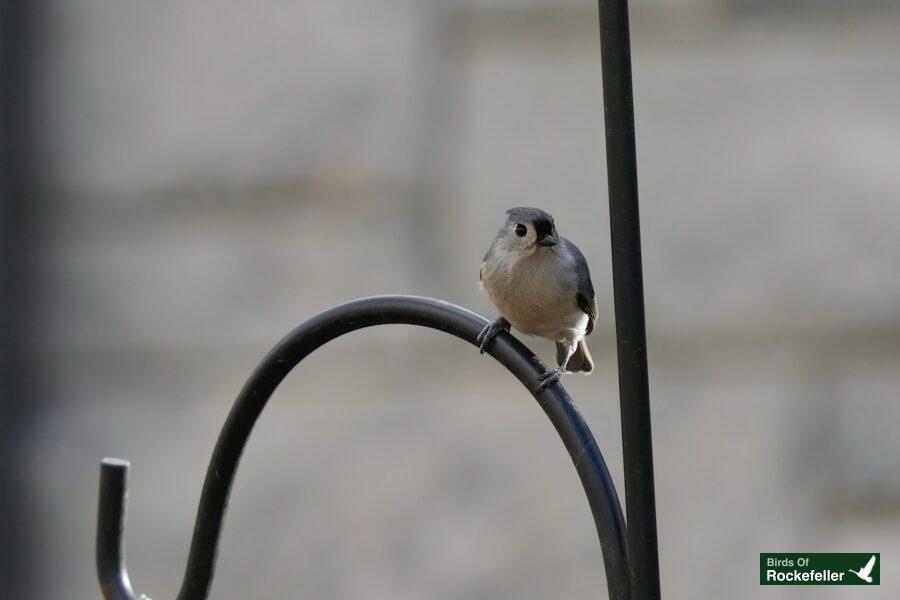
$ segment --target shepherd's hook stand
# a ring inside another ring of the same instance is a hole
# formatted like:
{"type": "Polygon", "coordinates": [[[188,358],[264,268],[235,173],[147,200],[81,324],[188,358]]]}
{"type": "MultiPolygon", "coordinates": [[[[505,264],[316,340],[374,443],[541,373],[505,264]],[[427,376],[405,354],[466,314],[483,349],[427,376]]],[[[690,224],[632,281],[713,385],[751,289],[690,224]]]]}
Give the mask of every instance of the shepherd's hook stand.
{"type": "MultiPolygon", "coordinates": [[[[601,546],[610,600],[658,600],[660,595],[644,312],[627,0],[599,0],[613,274],[626,500],[628,519],[627,538],[623,514],[604,459],[586,423],[560,383],[538,391],[543,365],[527,347],[506,332],[497,335],[487,352],[517,377],[540,404],[566,446],[586,493],[601,546]]],[[[304,323],[285,337],[261,362],[242,389],[227,418],[212,455],[201,496],[187,565],[178,600],[203,600],[209,595],[225,510],[238,463],[255,422],[277,386],[300,361],[328,341],[361,328],[385,324],[411,324],[443,331],[476,345],[477,335],[489,321],[467,310],[438,300],[404,296],[386,296],[359,300],[333,308],[304,323]]],[[[101,470],[96,556],[100,585],[106,600],[136,600],[124,561],[127,461],[104,459],[101,470]]]]}

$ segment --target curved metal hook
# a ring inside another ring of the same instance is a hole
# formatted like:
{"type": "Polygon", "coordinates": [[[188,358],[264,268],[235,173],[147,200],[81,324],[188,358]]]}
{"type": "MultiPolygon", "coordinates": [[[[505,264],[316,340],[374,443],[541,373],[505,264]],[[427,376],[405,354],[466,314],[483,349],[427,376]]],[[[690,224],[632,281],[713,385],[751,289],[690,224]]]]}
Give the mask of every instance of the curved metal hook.
{"type": "MultiPolygon", "coordinates": [[[[316,349],[333,339],[355,330],[380,324],[411,324],[444,331],[473,344],[487,320],[468,310],[439,300],[408,296],[382,296],[358,300],[332,308],[297,327],[278,343],[261,362],[241,390],[227,418],[214,449],[202,492],[185,574],[178,600],[202,600],[208,597],[213,577],[218,544],[231,486],[240,458],[254,424],[277,386],[297,364],[316,349]]],[[[630,596],[625,539],[625,525],[618,497],[602,455],[587,425],[562,386],[557,384],[538,392],[538,377],[545,369],[533,353],[513,336],[501,332],[486,350],[521,381],[542,407],[565,444],[586,492],[601,545],[609,594],[611,600],[627,600],[630,596]]],[[[97,544],[97,565],[102,590],[107,600],[136,600],[125,568],[123,544],[127,462],[107,459],[102,463],[97,544]]]]}

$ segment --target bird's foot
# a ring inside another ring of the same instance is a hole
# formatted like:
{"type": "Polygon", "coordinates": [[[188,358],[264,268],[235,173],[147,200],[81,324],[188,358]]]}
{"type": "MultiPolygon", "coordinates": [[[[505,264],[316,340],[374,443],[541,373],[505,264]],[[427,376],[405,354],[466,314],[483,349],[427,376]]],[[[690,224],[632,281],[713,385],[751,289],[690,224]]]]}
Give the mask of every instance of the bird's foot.
{"type": "Polygon", "coordinates": [[[538,391],[542,391],[546,388],[560,381],[564,376],[566,372],[565,367],[557,367],[559,368],[549,369],[542,374],[538,376],[540,383],[537,389],[538,391]]]}
{"type": "Polygon", "coordinates": [[[509,331],[510,325],[508,321],[503,317],[499,317],[487,325],[479,334],[475,342],[479,345],[481,355],[485,352],[487,347],[494,338],[502,331],[509,331]]]}

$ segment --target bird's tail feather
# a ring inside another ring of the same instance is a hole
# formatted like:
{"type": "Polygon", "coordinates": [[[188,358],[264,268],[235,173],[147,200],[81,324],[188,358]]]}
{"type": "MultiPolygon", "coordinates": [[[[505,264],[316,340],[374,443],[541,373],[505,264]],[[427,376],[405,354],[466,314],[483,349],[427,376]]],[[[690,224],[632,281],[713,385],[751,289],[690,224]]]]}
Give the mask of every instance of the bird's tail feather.
{"type": "MultiPolygon", "coordinates": [[[[588,373],[592,371],[594,365],[590,354],[584,340],[579,341],[575,351],[569,361],[567,367],[567,372],[581,372],[588,373]]],[[[565,343],[556,342],[557,358],[557,363],[561,365],[566,353],[565,343]]]]}

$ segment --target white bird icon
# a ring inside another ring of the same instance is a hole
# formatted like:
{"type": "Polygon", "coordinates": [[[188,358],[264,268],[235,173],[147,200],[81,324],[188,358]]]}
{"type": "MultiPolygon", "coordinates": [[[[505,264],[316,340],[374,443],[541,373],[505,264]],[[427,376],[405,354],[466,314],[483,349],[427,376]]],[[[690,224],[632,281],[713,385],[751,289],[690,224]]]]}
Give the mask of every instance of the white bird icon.
{"type": "Polygon", "coordinates": [[[847,571],[853,573],[861,579],[869,583],[873,581],[871,573],[876,561],[876,556],[872,555],[868,562],[863,568],[857,571],[850,569],[847,571]]]}

